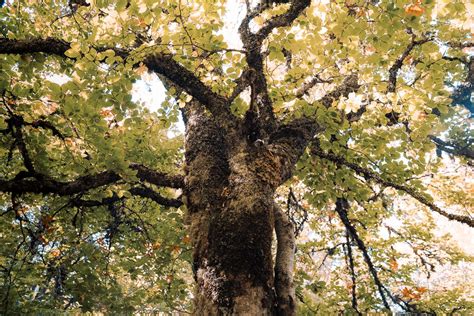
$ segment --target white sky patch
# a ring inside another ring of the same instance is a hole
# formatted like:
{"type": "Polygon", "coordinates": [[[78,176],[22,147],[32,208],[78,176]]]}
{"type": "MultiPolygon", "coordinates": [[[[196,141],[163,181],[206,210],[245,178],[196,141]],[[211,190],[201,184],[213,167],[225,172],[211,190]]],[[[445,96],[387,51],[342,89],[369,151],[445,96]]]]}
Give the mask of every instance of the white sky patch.
{"type": "Polygon", "coordinates": [[[132,102],[140,103],[147,107],[150,111],[154,112],[159,108],[166,97],[166,90],[162,83],[156,74],[146,74],[141,79],[137,81],[133,84],[132,93],[132,102]]]}
{"type": "Polygon", "coordinates": [[[246,10],[245,6],[242,1],[236,0],[229,0],[226,4],[226,12],[223,18],[224,20],[224,28],[218,33],[223,35],[225,40],[230,48],[235,49],[242,49],[243,44],[242,44],[238,30],[240,23],[246,15],[246,10]]]}
{"type": "Polygon", "coordinates": [[[67,82],[71,80],[72,79],[68,76],[63,74],[50,74],[52,75],[48,75],[46,79],[47,80],[51,82],[55,83],[59,85],[62,85],[67,82]]]}
{"type": "MultiPolygon", "coordinates": [[[[139,80],[134,83],[132,89],[132,102],[139,103],[143,105],[153,112],[160,108],[166,97],[166,90],[163,84],[156,74],[147,73],[139,80]]],[[[183,122],[181,116],[178,117],[178,122],[176,123],[168,130],[167,135],[169,138],[173,138],[179,135],[184,133],[185,127],[183,122]]]]}

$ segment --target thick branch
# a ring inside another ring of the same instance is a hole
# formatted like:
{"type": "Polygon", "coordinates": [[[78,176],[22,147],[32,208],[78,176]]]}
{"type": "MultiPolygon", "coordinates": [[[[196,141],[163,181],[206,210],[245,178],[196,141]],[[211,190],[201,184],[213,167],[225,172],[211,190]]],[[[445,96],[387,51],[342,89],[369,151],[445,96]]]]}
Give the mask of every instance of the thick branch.
{"type": "Polygon", "coordinates": [[[261,3],[253,10],[249,10],[246,16],[240,25],[239,30],[244,47],[246,50],[246,60],[249,67],[251,94],[251,103],[245,119],[245,126],[252,126],[251,131],[246,131],[252,140],[259,138],[265,139],[276,129],[277,125],[276,119],[273,110],[272,102],[268,92],[267,84],[264,72],[264,57],[261,51],[263,42],[274,29],[278,27],[289,26],[304,10],[310,4],[311,0],[293,0],[288,10],[283,14],[272,18],[255,34],[251,32],[249,25],[252,19],[268,8],[272,2],[266,1],[261,3]]]}
{"type": "Polygon", "coordinates": [[[300,157],[304,152],[305,148],[312,139],[314,135],[323,130],[323,128],[316,122],[314,120],[302,117],[304,118],[296,119],[287,124],[281,126],[270,136],[268,149],[272,156],[280,157],[280,181],[282,183],[290,178],[294,167],[300,157]]]}
{"type": "Polygon", "coordinates": [[[164,173],[155,171],[147,167],[140,164],[133,163],[130,164],[130,168],[137,171],[137,177],[141,180],[153,184],[157,186],[163,186],[173,188],[184,188],[184,180],[183,176],[179,175],[171,175],[164,173]]]}
{"type": "Polygon", "coordinates": [[[433,211],[451,220],[454,220],[465,224],[471,227],[474,227],[474,219],[469,216],[458,215],[449,213],[436,206],[427,195],[420,193],[409,187],[386,180],[376,173],[368,169],[362,167],[354,163],[349,162],[342,157],[330,153],[326,153],[316,146],[312,147],[312,154],[331,161],[341,166],[345,166],[351,169],[368,180],[372,180],[386,187],[390,187],[406,193],[421,203],[429,207],[433,211]]]}
{"type": "Polygon", "coordinates": [[[190,71],[174,60],[171,55],[154,54],[149,56],[144,59],[144,63],[148,68],[148,69],[164,76],[180,87],[189,94],[194,97],[208,109],[217,119],[224,126],[230,125],[237,119],[231,114],[228,100],[214,92],[208,87],[190,71]]]}
{"type": "Polygon", "coordinates": [[[287,216],[275,202],[274,207],[275,229],[277,241],[277,250],[275,262],[275,288],[277,299],[277,315],[296,315],[295,294],[295,290],[293,282],[293,273],[295,249],[295,245],[294,228],[287,216]]]}
{"type": "Polygon", "coordinates": [[[7,180],[0,180],[0,192],[9,192],[17,194],[32,193],[41,193],[45,194],[50,193],[61,195],[63,196],[76,194],[105,185],[113,183],[121,179],[115,172],[110,171],[106,171],[98,174],[84,176],[69,182],[62,182],[44,178],[40,180],[35,178],[31,179],[31,178],[7,180]]]}
{"type": "Polygon", "coordinates": [[[257,41],[262,42],[275,28],[282,27],[290,26],[297,17],[311,4],[311,0],[292,0],[291,3],[290,8],[283,14],[272,18],[257,32],[256,37],[257,41]]]}
{"type": "Polygon", "coordinates": [[[34,38],[27,40],[15,40],[3,38],[0,38],[0,54],[21,54],[44,53],[54,55],[64,56],[64,53],[70,48],[70,44],[62,40],[49,37],[45,39],[38,38],[34,38]]]}
{"type": "MultiPolygon", "coordinates": [[[[312,118],[302,117],[291,121],[287,124],[279,126],[277,130],[271,134],[268,147],[271,152],[277,156],[281,157],[282,164],[281,169],[281,180],[286,181],[291,174],[292,169],[304,151],[306,147],[316,134],[324,130],[324,126],[322,126],[312,118]]],[[[330,108],[332,102],[341,96],[347,96],[349,93],[357,90],[359,86],[356,73],[345,79],[342,85],[338,86],[319,101],[325,106],[330,108]]]]}
{"type": "MultiPolygon", "coordinates": [[[[168,78],[198,100],[208,108],[210,112],[218,118],[223,125],[230,125],[235,119],[231,113],[229,108],[227,99],[215,93],[207,86],[203,83],[190,71],[174,60],[171,55],[167,55],[156,53],[144,58],[144,64],[151,70],[168,78]]],[[[70,47],[70,43],[66,42],[62,40],[50,37],[45,39],[35,38],[24,40],[0,39],[0,54],[21,54],[42,53],[66,57],[65,53],[70,47]]],[[[131,53],[114,47],[95,48],[100,52],[110,49],[114,51],[116,55],[127,58],[131,53]]]]}
{"type": "MultiPolygon", "coordinates": [[[[128,190],[132,195],[137,196],[148,198],[157,203],[158,204],[168,207],[174,207],[178,208],[184,203],[179,199],[174,199],[166,198],[162,196],[158,193],[151,189],[146,187],[135,187],[128,190]]],[[[114,194],[112,197],[105,198],[101,200],[95,200],[73,199],[70,203],[75,206],[88,207],[96,207],[106,205],[110,205],[125,198],[121,198],[114,194]]]]}
{"type": "MultiPolygon", "coordinates": [[[[46,194],[50,193],[64,196],[71,195],[83,192],[106,185],[114,183],[122,179],[118,174],[112,171],[105,171],[97,174],[83,176],[68,182],[57,181],[44,176],[34,178],[20,177],[10,180],[4,180],[0,179],[0,192],[8,192],[17,194],[32,193],[39,193],[46,194]]],[[[175,188],[180,188],[184,186],[184,182],[183,177],[176,175],[173,176],[151,170],[141,165],[133,164],[129,167],[138,171],[137,176],[140,180],[145,181],[158,186],[165,186],[175,188]]]]}

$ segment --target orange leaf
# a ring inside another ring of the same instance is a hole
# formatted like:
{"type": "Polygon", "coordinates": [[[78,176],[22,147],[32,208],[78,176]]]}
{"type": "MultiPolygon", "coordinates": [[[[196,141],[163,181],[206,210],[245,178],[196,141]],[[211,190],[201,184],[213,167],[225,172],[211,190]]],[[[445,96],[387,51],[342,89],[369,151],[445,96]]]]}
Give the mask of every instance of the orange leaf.
{"type": "Polygon", "coordinates": [[[184,236],[182,240],[184,242],[182,243],[189,244],[191,242],[191,238],[187,235],[188,236],[184,236]]]}
{"type": "Polygon", "coordinates": [[[425,293],[425,291],[426,293],[428,289],[425,287],[416,287],[417,292],[419,292],[421,294],[425,293]]]}
{"type": "Polygon", "coordinates": [[[412,297],[411,298],[415,300],[420,300],[421,299],[421,295],[418,293],[413,293],[412,297]]]}
{"type": "Polygon", "coordinates": [[[101,108],[100,114],[101,116],[106,117],[112,114],[112,111],[109,109],[103,108],[102,110],[101,108]]]}
{"type": "Polygon", "coordinates": [[[390,262],[390,267],[393,271],[397,271],[398,269],[398,262],[394,259],[393,258],[390,262]]]}
{"type": "Polygon", "coordinates": [[[406,7],[405,10],[406,13],[413,16],[421,16],[424,12],[425,11],[424,8],[419,5],[419,3],[414,3],[416,4],[411,4],[406,7]]]}
{"type": "Polygon", "coordinates": [[[52,216],[48,215],[46,215],[42,217],[41,220],[42,223],[45,228],[48,228],[50,224],[54,220],[52,216]]]}
{"type": "Polygon", "coordinates": [[[412,290],[406,287],[402,289],[402,296],[405,298],[412,298],[413,292],[412,290]]]}
{"type": "MultiPolygon", "coordinates": [[[[421,298],[421,293],[414,292],[414,291],[410,289],[405,287],[406,288],[402,289],[402,296],[407,299],[418,300],[422,299],[421,298]]],[[[414,289],[416,290],[420,289],[418,287],[414,289]]]]}

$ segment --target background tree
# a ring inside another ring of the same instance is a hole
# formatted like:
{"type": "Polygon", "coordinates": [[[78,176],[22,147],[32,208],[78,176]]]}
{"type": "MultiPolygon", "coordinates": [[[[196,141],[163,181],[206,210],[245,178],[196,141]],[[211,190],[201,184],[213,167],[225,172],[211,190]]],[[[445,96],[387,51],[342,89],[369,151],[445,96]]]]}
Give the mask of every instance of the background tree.
{"type": "Polygon", "coordinates": [[[470,312],[473,308],[471,283],[455,282],[444,292],[428,283],[434,272],[447,264],[469,268],[470,257],[438,232],[441,218],[459,223],[458,227],[474,227],[472,188],[472,100],[474,63],[469,51],[474,45],[466,26],[467,10],[462,1],[244,1],[92,1],[16,1],[1,8],[0,71],[1,108],[0,112],[1,270],[3,279],[1,303],[3,313],[39,312],[54,309],[113,312],[192,312],[199,315],[231,314],[294,315],[299,304],[301,314],[356,313],[399,311],[438,313],[470,312]],[[160,77],[168,97],[154,113],[132,100],[133,86],[147,71],[160,77]],[[241,42],[226,39],[234,22],[241,42]],[[185,126],[184,136],[174,127],[180,116],[185,126]],[[189,286],[191,270],[197,287],[192,293],[189,286]],[[237,22],[233,10],[242,12],[237,22]],[[295,248],[295,235],[301,238],[295,248]]]}

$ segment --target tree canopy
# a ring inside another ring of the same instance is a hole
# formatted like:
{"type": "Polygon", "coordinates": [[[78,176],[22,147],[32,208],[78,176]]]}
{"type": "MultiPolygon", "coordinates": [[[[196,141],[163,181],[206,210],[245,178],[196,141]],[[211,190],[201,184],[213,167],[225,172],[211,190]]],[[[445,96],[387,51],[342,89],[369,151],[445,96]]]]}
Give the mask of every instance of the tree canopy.
{"type": "Polygon", "coordinates": [[[307,138],[295,163],[283,174],[275,198],[293,226],[296,242],[294,277],[298,310],[301,315],[403,311],[471,314],[474,310],[473,250],[462,244],[471,242],[450,236],[463,230],[472,235],[474,137],[474,39],[467,1],[375,0],[209,1],[90,0],[26,1],[7,1],[0,9],[0,283],[0,311],[4,314],[41,313],[51,311],[122,313],[145,312],[192,313],[193,288],[192,244],[187,219],[188,200],[184,142],[191,123],[187,114],[193,102],[204,105],[206,114],[213,117],[222,131],[231,135],[239,123],[251,130],[246,137],[257,148],[295,132],[307,138]],[[152,78],[161,80],[164,99],[154,112],[137,100],[136,88],[152,78]]]}

